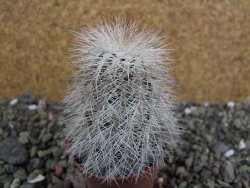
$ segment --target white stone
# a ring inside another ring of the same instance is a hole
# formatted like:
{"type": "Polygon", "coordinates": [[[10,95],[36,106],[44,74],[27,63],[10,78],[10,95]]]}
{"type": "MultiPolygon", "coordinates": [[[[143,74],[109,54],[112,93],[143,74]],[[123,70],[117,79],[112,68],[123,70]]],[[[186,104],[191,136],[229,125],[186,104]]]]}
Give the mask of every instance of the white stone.
{"type": "Polygon", "coordinates": [[[164,182],[164,178],[163,177],[159,177],[158,179],[158,183],[162,184],[164,182]]]}
{"type": "Polygon", "coordinates": [[[241,149],[241,150],[246,148],[246,145],[243,139],[241,139],[239,143],[239,149],[241,149]]]}
{"type": "Polygon", "coordinates": [[[210,103],[209,102],[205,102],[204,105],[205,107],[209,107],[210,103]]]}
{"type": "Polygon", "coordinates": [[[35,178],[27,181],[30,183],[33,184],[44,180],[46,178],[42,175],[40,174],[35,178]]]}
{"type": "Polygon", "coordinates": [[[10,122],[9,121],[8,126],[12,129],[14,129],[14,125],[10,122]]]}
{"type": "Polygon", "coordinates": [[[185,108],[184,113],[187,114],[191,114],[191,112],[192,112],[190,108],[185,108]]]}
{"type": "Polygon", "coordinates": [[[14,99],[10,101],[10,105],[15,105],[18,101],[18,99],[14,99]]]}
{"type": "Polygon", "coordinates": [[[230,157],[234,155],[235,153],[236,152],[232,149],[229,150],[224,153],[225,158],[226,157],[230,157]]]}
{"type": "Polygon", "coordinates": [[[28,109],[31,110],[36,110],[37,109],[37,105],[31,104],[33,105],[28,105],[28,109]]]}
{"type": "Polygon", "coordinates": [[[235,105],[235,103],[231,101],[230,100],[227,104],[227,105],[229,108],[233,108],[235,105]]]}

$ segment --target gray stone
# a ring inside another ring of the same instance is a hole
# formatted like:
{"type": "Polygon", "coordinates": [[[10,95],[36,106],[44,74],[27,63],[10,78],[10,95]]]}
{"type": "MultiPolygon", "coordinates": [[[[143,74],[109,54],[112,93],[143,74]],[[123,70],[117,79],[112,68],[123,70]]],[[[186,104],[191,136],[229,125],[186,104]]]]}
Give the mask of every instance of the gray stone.
{"type": "Polygon", "coordinates": [[[73,165],[71,164],[69,164],[66,170],[67,170],[67,174],[71,174],[74,173],[75,169],[73,165]]]}
{"type": "Polygon", "coordinates": [[[18,165],[22,164],[26,162],[28,158],[28,154],[25,148],[22,144],[11,138],[8,138],[0,142],[0,149],[1,147],[0,154],[0,159],[1,159],[11,164],[18,165]]]}
{"type": "Polygon", "coordinates": [[[62,181],[57,177],[54,175],[52,175],[52,183],[56,184],[60,182],[62,181]]]}
{"type": "Polygon", "coordinates": [[[205,138],[208,143],[211,143],[213,139],[213,137],[211,135],[207,134],[206,133],[205,138]]]}
{"type": "MultiPolygon", "coordinates": [[[[54,188],[52,183],[49,183],[47,187],[48,188],[54,188]]],[[[56,185],[55,184],[55,186],[56,186],[56,185]]]]}
{"type": "Polygon", "coordinates": [[[200,175],[201,175],[201,176],[204,180],[211,176],[211,171],[204,169],[203,169],[200,175]]]}
{"type": "Polygon", "coordinates": [[[6,182],[10,182],[10,185],[13,180],[13,177],[8,176],[8,174],[4,173],[6,174],[1,175],[0,178],[0,182],[5,183],[6,182]]]}
{"type": "Polygon", "coordinates": [[[225,182],[220,180],[221,179],[217,179],[217,181],[220,186],[218,187],[226,187],[224,188],[230,187],[228,183],[225,182]]]}
{"type": "Polygon", "coordinates": [[[250,166],[246,165],[242,165],[244,166],[241,166],[238,170],[240,174],[245,174],[249,173],[250,175],[250,166]]]}
{"type": "Polygon", "coordinates": [[[206,184],[208,188],[214,188],[215,186],[215,182],[213,180],[209,179],[207,179],[207,183],[206,184]]]}
{"type": "Polygon", "coordinates": [[[220,154],[225,153],[228,149],[229,151],[229,147],[225,144],[222,142],[218,142],[212,146],[212,150],[216,153],[220,154]]]}
{"type": "Polygon", "coordinates": [[[48,133],[44,135],[42,139],[42,142],[45,143],[51,140],[52,136],[52,134],[50,133],[48,133]]]}
{"type": "Polygon", "coordinates": [[[10,188],[18,188],[20,185],[20,179],[14,179],[10,186],[10,188]]]}
{"type": "Polygon", "coordinates": [[[5,137],[5,133],[1,127],[0,129],[0,141],[4,140],[5,137]]]}
{"type": "Polygon", "coordinates": [[[220,172],[224,181],[228,183],[232,183],[233,182],[235,178],[234,167],[231,162],[227,161],[224,165],[221,165],[220,172]]]}
{"type": "Polygon", "coordinates": [[[10,188],[11,184],[9,181],[6,181],[4,184],[4,188],[10,188]]]}
{"type": "Polygon", "coordinates": [[[246,107],[250,107],[250,96],[248,96],[243,102],[243,103],[246,107]]]}
{"type": "Polygon", "coordinates": [[[46,108],[46,100],[40,99],[38,101],[38,107],[37,108],[39,113],[42,114],[43,114],[46,108]]]}
{"type": "Polygon", "coordinates": [[[214,167],[213,166],[212,171],[214,175],[219,175],[220,170],[219,167],[214,167]]]}
{"type": "Polygon", "coordinates": [[[29,137],[29,139],[31,143],[33,146],[38,145],[40,144],[40,140],[32,137],[29,137]]]}
{"type": "Polygon", "coordinates": [[[202,147],[197,144],[195,144],[192,146],[193,150],[201,152],[202,151],[202,147]]]}
{"type": "Polygon", "coordinates": [[[31,165],[33,169],[35,169],[40,168],[43,164],[42,165],[43,161],[38,158],[32,158],[30,162],[31,165]]]}
{"type": "Polygon", "coordinates": [[[196,173],[198,173],[202,168],[203,170],[204,164],[203,163],[199,163],[193,167],[193,171],[196,173]]]}
{"type": "Polygon", "coordinates": [[[187,185],[187,183],[188,182],[184,181],[180,183],[178,187],[179,188],[185,188],[187,185]]]}
{"type": "Polygon", "coordinates": [[[59,164],[64,168],[65,168],[69,165],[68,164],[67,160],[63,160],[59,161],[59,164]]]}
{"type": "Polygon", "coordinates": [[[240,129],[242,125],[242,123],[241,119],[235,119],[234,122],[234,126],[238,129],[240,129]]]}
{"type": "Polygon", "coordinates": [[[30,150],[30,157],[34,157],[37,153],[38,148],[36,147],[38,146],[33,146],[30,150]]]}
{"type": "Polygon", "coordinates": [[[0,175],[4,174],[5,172],[5,168],[0,166],[0,175]]]}
{"type": "Polygon", "coordinates": [[[237,182],[234,184],[234,188],[242,188],[242,182],[237,182]]]}
{"type": "Polygon", "coordinates": [[[188,158],[185,160],[185,164],[187,167],[191,167],[193,162],[193,158],[188,158]]]}
{"type": "Polygon", "coordinates": [[[60,138],[61,134],[61,133],[58,132],[53,135],[53,139],[56,140],[60,138]]]}
{"type": "Polygon", "coordinates": [[[15,166],[10,164],[6,164],[5,166],[4,164],[5,170],[7,173],[14,173],[16,171],[16,167],[15,166]]]}
{"type": "Polygon", "coordinates": [[[34,169],[36,170],[32,171],[38,175],[40,174],[43,175],[44,173],[45,172],[41,169],[34,169]]]}
{"type": "Polygon", "coordinates": [[[53,170],[57,162],[57,161],[53,159],[50,159],[46,161],[46,169],[48,169],[53,170]]]}
{"type": "Polygon", "coordinates": [[[14,178],[19,179],[22,181],[26,180],[27,179],[27,175],[25,170],[24,169],[21,169],[17,170],[14,174],[14,178]]]}
{"type": "Polygon", "coordinates": [[[246,144],[246,148],[249,149],[250,149],[250,140],[247,140],[245,144],[246,144]]]}
{"type": "Polygon", "coordinates": [[[35,184],[26,183],[26,182],[19,187],[21,188],[34,188],[35,186],[35,184]]]}
{"type": "Polygon", "coordinates": [[[32,180],[38,176],[40,174],[38,172],[34,171],[30,173],[27,179],[28,180],[32,180]]]}
{"type": "Polygon", "coordinates": [[[187,173],[184,167],[181,166],[177,168],[176,173],[178,175],[181,177],[186,176],[187,173]]]}
{"type": "Polygon", "coordinates": [[[53,147],[51,150],[52,153],[54,158],[57,158],[61,156],[63,152],[63,150],[59,147],[55,146],[57,147],[53,147]]]}
{"type": "Polygon", "coordinates": [[[24,132],[20,132],[19,136],[18,141],[23,144],[27,144],[29,141],[29,132],[27,131],[22,131],[24,132]]]}
{"type": "Polygon", "coordinates": [[[38,151],[38,157],[43,157],[51,154],[51,150],[49,149],[47,150],[42,150],[38,151]]]}

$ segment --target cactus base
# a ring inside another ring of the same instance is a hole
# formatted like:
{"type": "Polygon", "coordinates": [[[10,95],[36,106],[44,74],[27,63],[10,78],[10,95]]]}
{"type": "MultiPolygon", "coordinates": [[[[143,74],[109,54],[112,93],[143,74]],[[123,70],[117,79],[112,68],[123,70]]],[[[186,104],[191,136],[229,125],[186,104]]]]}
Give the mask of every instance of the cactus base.
{"type": "MultiPolygon", "coordinates": [[[[154,182],[155,177],[158,169],[156,166],[152,166],[147,169],[148,175],[140,175],[137,181],[133,178],[132,177],[128,177],[125,179],[118,177],[113,181],[109,183],[105,182],[103,184],[103,178],[93,175],[89,177],[88,178],[88,182],[90,186],[90,188],[153,188],[154,182]]],[[[73,159],[73,163],[82,174],[84,172],[84,170],[80,165],[79,161],[77,159],[73,159]]]]}

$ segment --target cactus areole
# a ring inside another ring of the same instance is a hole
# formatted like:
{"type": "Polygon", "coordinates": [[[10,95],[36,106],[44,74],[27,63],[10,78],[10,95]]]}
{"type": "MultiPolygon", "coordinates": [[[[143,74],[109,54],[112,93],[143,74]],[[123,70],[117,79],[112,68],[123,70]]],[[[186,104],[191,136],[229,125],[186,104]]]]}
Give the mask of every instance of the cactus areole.
{"type": "Polygon", "coordinates": [[[73,77],[73,83],[63,101],[65,106],[64,117],[65,126],[64,133],[65,139],[70,141],[66,149],[66,153],[78,159],[81,168],[86,175],[90,176],[94,174],[97,177],[102,177],[104,182],[111,182],[118,177],[124,179],[128,177],[133,177],[136,181],[141,174],[148,175],[147,169],[151,166],[159,166],[163,161],[163,156],[168,156],[176,146],[179,136],[179,130],[174,112],[173,96],[171,90],[173,84],[173,80],[169,72],[169,64],[168,50],[164,46],[165,41],[154,32],[147,28],[141,27],[135,22],[130,22],[122,20],[117,20],[109,23],[104,21],[94,27],[89,26],[85,28],[80,32],[76,34],[76,43],[73,50],[75,55],[74,62],[76,65],[77,69],[73,77]]]}

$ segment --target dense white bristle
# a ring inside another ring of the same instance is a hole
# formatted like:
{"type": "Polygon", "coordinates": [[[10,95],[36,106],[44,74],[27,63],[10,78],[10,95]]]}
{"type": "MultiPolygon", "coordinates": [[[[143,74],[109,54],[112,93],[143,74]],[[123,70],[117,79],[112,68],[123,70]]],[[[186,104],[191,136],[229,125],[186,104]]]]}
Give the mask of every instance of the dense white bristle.
{"type": "Polygon", "coordinates": [[[69,89],[67,96],[63,100],[65,107],[65,121],[66,127],[64,130],[65,139],[70,140],[70,143],[67,148],[67,153],[80,159],[81,165],[87,174],[94,174],[98,176],[104,177],[105,181],[112,181],[116,177],[126,177],[130,176],[138,178],[139,174],[143,174],[148,166],[153,165],[158,165],[162,160],[163,156],[169,155],[176,145],[179,137],[179,130],[177,125],[177,121],[174,115],[171,92],[172,79],[169,73],[167,51],[163,46],[163,40],[154,33],[148,29],[140,28],[136,22],[128,22],[119,20],[112,23],[103,22],[95,27],[87,27],[77,35],[78,44],[74,50],[76,55],[77,70],[73,78],[74,85],[69,89]]]}

